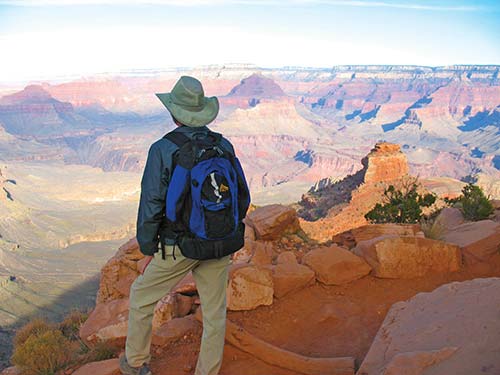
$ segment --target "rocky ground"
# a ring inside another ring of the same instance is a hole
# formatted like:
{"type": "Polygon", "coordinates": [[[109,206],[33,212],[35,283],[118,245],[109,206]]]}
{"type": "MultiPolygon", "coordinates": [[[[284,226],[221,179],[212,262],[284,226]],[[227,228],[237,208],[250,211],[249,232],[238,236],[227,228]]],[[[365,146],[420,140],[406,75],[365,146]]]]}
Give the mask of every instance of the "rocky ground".
{"type": "MultiPolygon", "coordinates": [[[[473,244],[456,244],[424,238],[419,226],[381,225],[367,225],[337,237],[337,244],[322,246],[302,240],[294,211],[275,204],[258,209],[249,215],[248,245],[234,257],[228,290],[229,304],[227,344],[221,374],[255,375],[265,373],[283,375],[314,373],[301,371],[302,361],[290,366],[280,360],[297,354],[305,358],[328,358],[332,361],[344,360],[351,361],[353,367],[339,369],[332,363],[327,365],[331,374],[354,374],[354,369],[359,369],[358,374],[428,374],[447,373],[446,362],[456,369],[459,365],[467,369],[453,374],[472,374],[475,369],[485,368],[493,375],[500,369],[499,358],[487,353],[498,350],[498,322],[494,316],[498,302],[495,298],[500,276],[500,224],[495,223],[493,232],[485,232],[477,226],[473,244]],[[470,324],[484,315],[483,332],[469,328],[467,337],[456,334],[457,324],[470,324]],[[467,261],[466,251],[481,255],[485,238],[497,250],[480,260],[467,261]],[[391,345],[392,356],[382,363],[377,351],[384,350],[382,345],[391,345]],[[383,326],[392,323],[392,344],[384,343],[383,326]],[[489,342],[493,347],[484,352],[485,342],[479,348],[470,344],[471,338],[489,342]],[[410,339],[407,335],[415,324],[423,325],[421,333],[410,339]],[[442,362],[442,372],[436,372],[434,365],[442,362]],[[402,247],[395,239],[412,242],[402,247]],[[392,239],[389,246],[384,242],[388,235],[392,239]],[[420,313],[424,306],[432,312],[420,313]],[[345,240],[349,235],[352,239],[349,245],[345,240]],[[468,357],[473,365],[467,366],[468,357]],[[453,357],[460,350],[460,357],[453,357]]],[[[188,276],[170,296],[158,304],[155,314],[155,330],[152,367],[156,374],[185,374],[194,371],[202,327],[190,313],[197,309],[195,286],[188,276]]],[[[102,271],[98,307],[80,331],[82,338],[91,342],[99,338],[122,345],[126,332],[128,286],[136,273],[137,262],[142,258],[133,239],[121,248],[102,271]]],[[[439,220],[448,224],[448,236],[461,231],[456,212],[445,212],[439,220]]],[[[82,368],[78,374],[88,374],[82,368]]]]}
{"type": "MultiPolygon", "coordinates": [[[[407,179],[408,164],[396,144],[379,143],[363,161],[364,167],[356,184],[346,184],[352,191],[340,197],[329,196],[338,192],[336,182],[306,196],[301,204],[306,209],[317,206],[327,206],[326,215],[315,222],[308,222],[298,216],[293,207],[276,204],[254,208],[247,214],[245,246],[233,256],[227,292],[228,302],[227,342],[221,375],[255,375],[259,374],[294,375],[298,374],[377,375],[498,374],[500,367],[499,323],[497,315],[500,278],[500,202],[493,201],[496,211],[489,219],[468,223],[457,208],[443,208],[432,226],[424,231],[421,225],[367,224],[363,216],[380,198],[385,186],[407,179]]],[[[194,372],[202,328],[196,285],[191,275],[187,275],[174,289],[157,303],[153,325],[153,353],[152,368],[157,375],[188,374],[194,372]]],[[[109,346],[123,348],[127,327],[129,289],[138,272],[143,257],[134,238],[121,247],[102,269],[96,307],[80,329],[80,336],[89,346],[104,340],[109,346]]],[[[66,370],[77,375],[117,374],[117,359],[66,370]]]]}
{"type": "MultiPolygon", "coordinates": [[[[497,374],[500,369],[499,323],[496,317],[500,271],[500,203],[495,201],[496,212],[489,220],[468,223],[457,208],[444,208],[433,224],[436,228],[423,232],[420,225],[344,223],[345,230],[340,232],[326,224],[342,217],[342,210],[335,210],[335,203],[324,218],[307,226],[293,208],[277,204],[256,208],[248,214],[245,247],[234,255],[227,292],[229,313],[222,375],[238,374],[247,375],[267,374],[286,375],[306,374],[375,375],[497,374]],[[309,235],[322,232],[322,240],[309,235]]],[[[189,275],[156,305],[154,323],[152,369],[159,375],[193,373],[202,331],[195,281],[189,275]]],[[[136,275],[142,256],[133,238],[121,248],[102,270],[96,308],[80,331],[80,337],[91,345],[100,340],[122,347],[126,336],[129,288],[136,275]]],[[[342,205],[356,217],[367,211],[351,209],[358,204],[359,189],[371,189],[372,205],[380,196],[381,187],[402,179],[408,171],[406,160],[396,145],[378,144],[364,161],[363,181],[342,205]],[[393,162],[392,175],[380,166],[393,162]]],[[[83,375],[93,373],[100,368],[103,374],[116,372],[116,360],[79,369],[74,374],[83,375]]],[[[322,202],[339,202],[329,195],[331,186],[315,196],[322,202]]]]}
{"type": "MultiPolygon", "coordinates": [[[[292,294],[284,299],[275,301],[272,306],[260,308],[251,312],[233,312],[229,314],[229,319],[261,339],[285,349],[311,357],[354,357],[358,365],[362,363],[388,311],[394,303],[407,300],[422,292],[430,292],[442,285],[455,281],[462,281],[485,277],[500,276],[500,256],[496,256],[490,265],[472,267],[451,275],[435,275],[409,280],[380,279],[369,276],[344,286],[327,286],[319,283],[292,294]]],[[[153,367],[159,375],[179,375],[188,373],[195,365],[201,327],[191,335],[155,353],[153,367]]],[[[239,374],[248,375],[266,374],[286,375],[299,374],[293,371],[274,367],[231,345],[227,345],[221,375],[239,374]]],[[[496,362],[496,372],[500,367],[500,363],[496,362]]]]}

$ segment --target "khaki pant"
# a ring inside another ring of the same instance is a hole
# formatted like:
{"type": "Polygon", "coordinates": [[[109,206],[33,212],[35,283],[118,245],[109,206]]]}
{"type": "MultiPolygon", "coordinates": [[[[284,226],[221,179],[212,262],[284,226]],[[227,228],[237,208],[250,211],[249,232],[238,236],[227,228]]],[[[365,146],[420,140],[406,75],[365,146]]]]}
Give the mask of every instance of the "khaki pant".
{"type": "Polygon", "coordinates": [[[218,259],[201,261],[185,258],[176,247],[176,261],[172,256],[172,246],[166,246],[166,260],[161,259],[161,251],[157,252],[145,271],[143,275],[139,275],[132,285],[130,292],[130,306],[126,347],[126,355],[127,361],[131,366],[138,367],[150,361],[150,348],[152,333],[152,322],[154,309],[158,301],[172,289],[188,272],[192,271],[200,297],[203,315],[203,332],[199,356],[196,368],[195,375],[216,375],[221,367],[224,343],[226,314],[226,290],[228,274],[229,256],[218,259]]]}

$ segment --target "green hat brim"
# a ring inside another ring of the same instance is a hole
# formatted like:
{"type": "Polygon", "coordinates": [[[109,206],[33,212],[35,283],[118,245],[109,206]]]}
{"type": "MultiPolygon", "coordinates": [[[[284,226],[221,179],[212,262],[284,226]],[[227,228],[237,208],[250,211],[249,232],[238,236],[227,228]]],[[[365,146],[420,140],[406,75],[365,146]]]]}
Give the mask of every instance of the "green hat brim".
{"type": "Polygon", "coordinates": [[[219,111],[219,103],[217,97],[204,98],[204,104],[201,110],[196,111],[188,109],[173,102],[170,93],[157,93],[156,95],[165,107],[167,108],[174,118],[184,125],[192,127],[199,127],[207,125],[215,119],[219,111]]]}

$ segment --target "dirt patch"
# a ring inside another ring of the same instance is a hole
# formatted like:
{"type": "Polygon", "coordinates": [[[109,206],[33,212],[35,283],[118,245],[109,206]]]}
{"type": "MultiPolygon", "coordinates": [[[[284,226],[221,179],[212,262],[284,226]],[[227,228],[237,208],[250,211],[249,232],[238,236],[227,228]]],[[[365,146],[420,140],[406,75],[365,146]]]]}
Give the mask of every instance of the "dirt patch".
{"type": "MultiPolygon", "coordinates": [[[[365,356],[390,307],[396,302],[406,300],[421,292],[429,292],[441,285],[451,282],[469,280],[474,278],[500,276],[500,255],[496,255],[489,263],[476,264],[453,274],[430,274],[422,278],[407,280],[379,279],[369,276],[343,286],[326,286],[319,283],[275,301],[272,305],[245,312],[229,312],[228,318],[256,336],[282,348],[304,355],[316,357],[337,357],[354,356],[358,367],[365,356]]],[[[198,332],[163,349],[161,353],[154,353],[152,367],[157,375],[177,375],[193,373],[199,348],[201,328],[198,332]]],[[[268,365],[227,344],[225,349],[224,360],[220,375],[255,375],[259,374],[294,375],[295,373],[268,365]]]]}

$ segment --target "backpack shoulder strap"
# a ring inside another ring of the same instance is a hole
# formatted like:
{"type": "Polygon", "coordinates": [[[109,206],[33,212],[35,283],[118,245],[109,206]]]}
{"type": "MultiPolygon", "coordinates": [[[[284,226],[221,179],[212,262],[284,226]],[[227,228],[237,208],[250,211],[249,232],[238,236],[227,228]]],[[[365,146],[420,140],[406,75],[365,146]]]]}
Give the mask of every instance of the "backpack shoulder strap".
{"type": "Polygon", "coordinates": [[[221,142],[220,141],[222,138],[222,134],[209,130],[208,133],[208,135],[212,136],[217,142],[221,142]]]}
{"type": "Polygon", "coordinates": [[[170,141],[175,144],[180,149],[183,145],[191,140],[189,137],[184,134],[180,132],[169,132],[162,138],[164,138],[170,141]]]}

